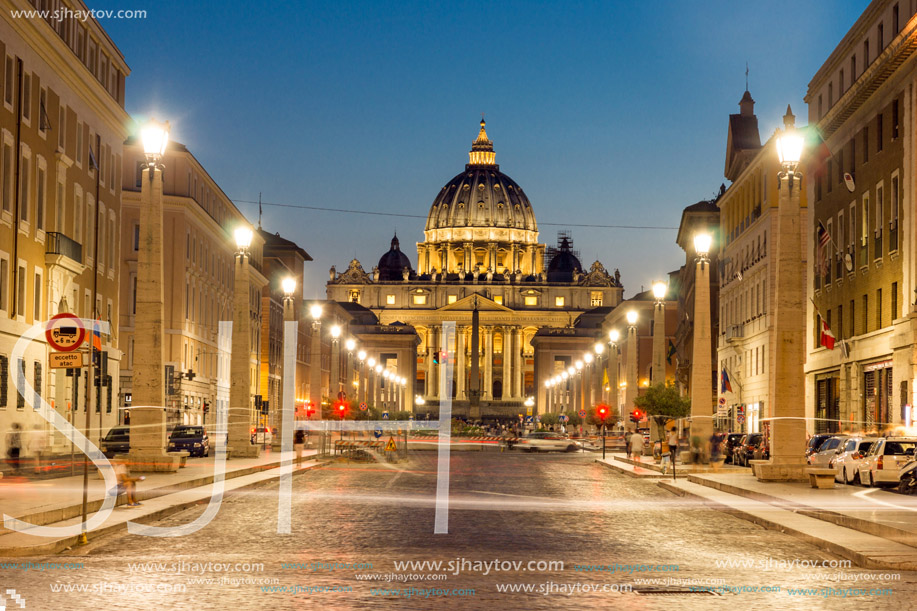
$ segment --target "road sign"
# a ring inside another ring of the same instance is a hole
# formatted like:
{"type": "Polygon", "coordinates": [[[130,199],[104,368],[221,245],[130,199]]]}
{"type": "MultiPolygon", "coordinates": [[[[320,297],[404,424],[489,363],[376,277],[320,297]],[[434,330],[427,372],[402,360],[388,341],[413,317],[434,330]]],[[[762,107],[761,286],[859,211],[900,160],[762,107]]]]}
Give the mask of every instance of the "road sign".
{"type": "Polygon", "coordinates": [[[525,423],[533,423],[534,420],[532,416],[526,416],[525,419],[525,423]]]}
{"type": "Polygon", "coordinates": [[[376,426],[373,432],[374,435],[377,439],[381,437],[383,433],[382,428],[378,426],[376,426]]]}
{"type": "Polygon", "coordinates": [[[382,419],[388,420],[389,419],[389,415],[388,411],[384,411],[382,414],[382,419]]]}
{"type": "Polygon", "coordinates": [[[73,314],[69,313],[62,313],[55,316],[47,322],[45,335],[48,342],[54,350],[62,352],[67,352],[79,349],[85,338],[86,331],[80,318],[73,314]]]}
{"type": "Polygon", "coordinates": [[[584,410],[580,410],[578,413],[578,414],[581,418],[585,418],[586,414],[586,411],[584,410]]]}
{"type": "Polygon", "coordinates": [[[568,415],[562,414],[557,418],[562,422],[567,422],[569,419],[568,415]]]}
{"type": "Polygon", "coordinates": [[[736,416],[736,419],[737,423],[741,424],[745,422],[745,416],[742,414],[740,414],[736,416]]]}
{"type": "Polygon", "coordinates": [[[390,437],[384,449],[384,451],[396,451],[397,447],[393,437],[390,436],[390,437]]]}
{"type": "Polygon", "coordinates": [[[720,397],[718,401],[719,405],[725,405],[726,403],[726,398],[724,397],[720,397]]]}
{"type": "Polygon", "coordinates": [[[83,367],[85,364],[85,353],[81,352],[51,352],[49,360],[49,367],[53,369],[62,368],[66,369],[83,367]]]}
{"type": "Polygon", "coordinates": [[[344,391],[340,391],[338,394],[338,399],[342,401],[346,400],[346,392],[344,391]]]}
{"type": "Polygon", "coordinates": [[[361,411],[366,411],[368,408],[367,404],[365,402],[361,402],[363,403],[360,403],[359,407],[361,411]]]}

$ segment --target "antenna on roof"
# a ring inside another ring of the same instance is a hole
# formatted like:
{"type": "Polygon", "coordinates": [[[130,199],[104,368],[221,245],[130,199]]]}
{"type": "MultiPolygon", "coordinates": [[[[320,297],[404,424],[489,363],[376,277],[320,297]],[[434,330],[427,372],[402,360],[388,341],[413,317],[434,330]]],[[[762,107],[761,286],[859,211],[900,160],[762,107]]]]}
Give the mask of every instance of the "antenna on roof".
{"type": "Polygon", "coordinates": [[[261,230],[262,228],[262,209],[261,192],[259,192],[259,203],[258,201],[259,207],[258,229],[261,230]]]}
{"type": "Polygon", "coordinates": [[[749,72],[748,61],[746,61],[746,69],[745,73],[746,79],[746,85],[745,90],[748,91],[748,78],[749,72]]]}

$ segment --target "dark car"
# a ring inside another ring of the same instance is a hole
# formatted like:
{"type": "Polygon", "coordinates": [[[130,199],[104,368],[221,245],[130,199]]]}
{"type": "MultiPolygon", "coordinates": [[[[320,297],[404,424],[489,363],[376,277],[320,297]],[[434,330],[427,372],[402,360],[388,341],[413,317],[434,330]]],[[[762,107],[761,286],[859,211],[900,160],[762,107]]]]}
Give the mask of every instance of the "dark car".
{"type": "Polygon", "coordinates": [[[732,462],[733,458],[733,453],[737,445],[744,435],[741,433],[728,433],[726,437],[724,451],[725,457],[725,462],[732,462]]]}
{"type": "Polygon", "coordinates": [[[127,454],[130,449],[130,427],[126,426],[119,426],[111,428],[101,442],[101,449],[104,455],[109,459],[118,454],[127,454]]]}
{"type": "Polygon", "coordinates": [[[751,433],[744,436],[736,447],[733,456],[733,464],[748,467],[749,461],[755,458],[754,454],[756,449],[763,441],[763,433],[751,433]]]}
{"type": "Polygon", "coordinates": [[[209,456],[209,448],[210,450],[209,438],[203,426],[195,425],[178,425],[172,432],[169,438],[168,447],[168,451],[186,451],[190,453],[190,456],[209,456]]]}
{"type": "Polygon", "coordinates": [[[818,451],[820,446],[828,439],[837,435],[833,434],[815,434],[809,440],[805,453],[805,457],[807,458],[818,451]]]}

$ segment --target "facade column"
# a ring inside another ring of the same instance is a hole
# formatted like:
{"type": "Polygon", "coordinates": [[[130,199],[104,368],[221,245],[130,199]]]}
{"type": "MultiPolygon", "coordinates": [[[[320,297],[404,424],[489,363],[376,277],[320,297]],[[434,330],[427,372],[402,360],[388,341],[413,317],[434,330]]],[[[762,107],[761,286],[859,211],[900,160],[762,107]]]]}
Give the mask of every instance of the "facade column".
{"type": "Polygon", "coordinates": [[[418,256],[417,263],[417,272],[419,276],[425,273],[425,265],[424,256],[426,251],[426,247],[422,244],[417,244],[417,252],[418,256]]]}
{"type": "Polygon", "coordinates": [[[470,274],[473,270],[474,266],[473,245],[471,242],[466,242],[463,244],[464,250],[464,262],[463,264],[465,272],[470,274]]]}
{"type": "Polygon", "coordinates": [[[493,378],[493,327],[483,327],[484,332],[485,346],[484,369],[484,387],[482,397],[486,400],[493,400],[492,392],[493,378]]]}
{"type": "Polygon", "coordinates": [[[426,400],[432,396],[433,357],[432,346],[432,328],[427,328],[424,333],[424,342],[426,349],[424,361],[424,370],[425,374],[424,383],[424,396],[426,400]]]}
{"type": "Polygon", "coordinates": [[[618,369],[618,347],[616,343],[612,343],[609,348],[608,366],[609,386],[608,394],[611,412],[619,417],[621,422],[625,421],[626,415],[622,413],[619,406],[618,369]]]}
{"type": "Polygon", "coordinates": [[[465,396],[465,384],[466,380],[465,371],[465,331],[463,326],[457,324],[456,329],[456,340],[455,344],[456,364],[455,369],[453,374],[456,382],[456,400],[464,400],[465,396]]]}
{"type": "Polygon", "coordinates": [[[634,409],[634,400],[637,396],[638,392],[637,367],[637,330],[635,325],[630,325],[627,330],[627,345],[626,378],[624,416],[627,430],[635,430],[635,423],[630,422],[629,415],[634,409]]]}
{"type": "Polygon", "coordinates": [[[365,358],[360,360],[358,372],[358,403],[362,403],[366,402],[366,367],[365,358]]]}
{"type": "Polygon", "coordinates": [[[513,380],[512,375],[513,339],[514,331],[512,327],[504,326],[503,331],[502,365],[503,363],[502,388],[503,394],[501,399],[506,400],[513,398],[512,392],[513,380]]]}
{"type": "Polygon", "coordinates": [[[310,357],[309,363],[310,379],[310,388],[309,395],[310,409],[315,410],[318,419],[322,419],[323,415],[321,403],[321,324],[320,320],[313,320],[311,332],[312,330],[310,357]]]}
{"type": "Polygon", "coordinates": [[[652,385],[665,384],[666,379],[665,370],[665,302],[661,300],[655,303],[654,308],[653,354],[651,382],[652,385]]]}
{"type": "Polygon", "coordinates": [[[512,378],[513,384],[513,398],[518,399],[523,398],[524,386],[524,357],[523,359],[524,347],[523,343],[524,335],[521,327],[516,327],[514,331],[515,336],[515,340],[513,344],[513,374],[512,378]]]}
{"type": "MultiPolygon", "coordinates": [[[[710,263],[705,256],[699,256],[696,265],[694,300],[693,349],[691,365],[691,437],[698,436],[704,445],[713,433],[713,376],[710,299],[710,263]]],[[[804,396],[801,386],[797,398],[804,407],[804,401],[799,399],[804,396]]],[[[800,373],[802,368],[800,362],[800,373]]]]}

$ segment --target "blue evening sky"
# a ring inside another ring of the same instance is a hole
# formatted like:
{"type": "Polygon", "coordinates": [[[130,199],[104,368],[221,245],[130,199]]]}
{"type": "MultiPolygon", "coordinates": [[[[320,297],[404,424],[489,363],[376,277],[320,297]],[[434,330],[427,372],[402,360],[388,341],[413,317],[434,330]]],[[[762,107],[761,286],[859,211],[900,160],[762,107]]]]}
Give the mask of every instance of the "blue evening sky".
{"type": "MultiPolygon", "coordinates": [[[[501,169],[522,186],[533,205],[543,242],[552,245],[564,224],[660,225],[671,229],[647,230],[571,227],[585,267],[599,258],[609,270],[620,268],[627,297],[684,263],[684,254],[673,241],[683,207],[714,195],[722,182],[728,117],[745,91],[745,63],[763,141],[775,131],[789,102],[802,125],[808,116],[803,101],[808,82],[867,5],[867,0],[547,2],[336,2],[298,4],[234,2],[118,2],[88,0],[91,8],[145,8],[149,17],[142,20],[105,20],[101,23],[124,54],[132,72],[127,81],[127,110],[136,118],[151,116],[172,121],[174,138],[186,144],[230,198],[300,205],[417,215],[423,218],[359,215],[264,206],[263,226],[301,244],[316,260],[306,266],[306,297],[323,296],[329,266],[342,271],[355,256],[368,272],[387,249],[394,230],[414,265],[426,215],[441,186],[463,169],[483,111],[501,169]]],[[[250,220],[257,222],[257,205],[237,204],[250,220]]]]}

